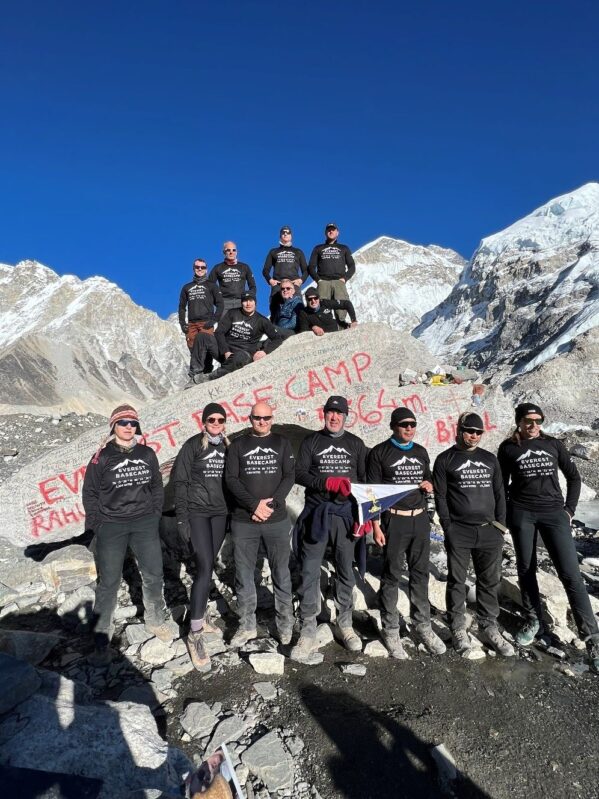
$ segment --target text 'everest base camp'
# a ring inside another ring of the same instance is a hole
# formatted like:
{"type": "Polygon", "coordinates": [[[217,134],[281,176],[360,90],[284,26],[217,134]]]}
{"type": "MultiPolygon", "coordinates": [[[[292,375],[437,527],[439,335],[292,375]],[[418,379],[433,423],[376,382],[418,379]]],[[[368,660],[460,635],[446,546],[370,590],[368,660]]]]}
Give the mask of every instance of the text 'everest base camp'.
{"type": "MultiPolygon", "coordinates": [[[[213,380],[210,361],[198,380],[190,380],[190,347],[175,314],[167,321],[136,305],[119,287],[100,277],[61,276],[35,261],[1,266],[0,527],[0,783],[21,796],[142,797],[313,797],[410,795],[484,797],[545,796],[549,782],[557,796],[596,796],[598,773],[593,758],[597,733],[599,570],[599,337],[599,184],[591,183],[552,201],[500,232],[483,239],[470,261],[439,245],[420,246],[383,236],[353,253],[354,270],[346,288],[349,317],[321,335],[312,321],[285,336],[267,335],[264,354],[213,380]],[[153,479],[153,508],[117,558],[104,539],[122,535],[120,522],[106,518],[88,530],[90,483],[101,507],[105,464],[119,469],[120,491],[153,479]],[[199,547],[200,519],[215,543],[210,552],[199,547]],[[162,555],[160,568],[150,561],[150,540],[162,555]],[[227,491],[211,495],[208,481],[218,479],[227,491]],[[122,469],[127,450],[126,434],[137,451],[122,469]],[[552,502],[545,511],[534,503],[547,494],[552,502]],[[463,508],[469,490],[480,504],[463,508]],[[196,472],[206,452],[211,466],[196,472]]],[[[281,228],[282,251],[324,309],[323,277],[291,242],[291,228],[281,228]]],[[[237,304],[228,297],[233,332],[257,296],[247,288],[237,304]]],[[[200,285],[209,270],[193,269],[200,285]]],[[[225,246],[225,266],[236,263],[225,246]]]]}

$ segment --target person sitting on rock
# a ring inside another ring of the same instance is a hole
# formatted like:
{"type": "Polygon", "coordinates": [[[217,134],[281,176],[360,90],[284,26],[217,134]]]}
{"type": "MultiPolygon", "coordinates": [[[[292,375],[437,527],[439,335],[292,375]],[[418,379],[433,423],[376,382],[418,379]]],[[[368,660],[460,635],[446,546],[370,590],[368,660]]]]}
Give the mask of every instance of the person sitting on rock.
{"type": "Polygon", "coordinates": [[[196,337],[192,354],[192,362],[196,364],[195,384],[217,379],[266,356],[267,352],[260,348],[262,336],[266,335],[269,340],[269,353],[281,344],[284,338],[267,318],[256,312],[256,300],[254,292],[245,292],[241,298],[241,309],[233,309],[225,313],[220,322],[215,336],[200,334],[196,337]],[[208,353],[221,361],[221,366],[209,375],[203,373],[203,364],[208,353]]]}
{"type": "Polygon", "coordinates": [[[257,598],[254,576],[260,544],[264,545],[271,570],[273,583],[277,634],[282,645],[290,643],[294,623],[289,564],[291,523],[287,512],[286,499],[295,481],[294,456],[288,439],[271,431],[274,410],[266,403],[257,403],[252,407],[250,415],[250,429],[233,441],[228,451],[225,469],[225,482],[232,499],[232,513],[231,530],[234,548],[235,580],[240,627],[231,640],[231,647],[240,647],[257,636],[256,608],[257,598]]]}
{"type": "Polygon", "coordinates": [[[353,589],[355,585],[353,566],[356,542],[353,538],[354,506],[350,499],[351,482],[365,482],[367,449],[362,439],[344,429],[349,410],[347,398],[339,396],[330,396],[324,407],[324,428],[308,435],[300,445],[296,469],[296,482],[305,487],[305,506],[296,525],[298,532],[301,576],[299,589],[301,628],[299,640],[293,648],[290,657],[300,661],[310,657],[316,645],[317,618],[321,608],[320,578],[323,559],[328,546],[333,547],[336,572],[335,599],[337,614],[336,636],[345,648],[353,652],[361,651],[362,643],[353,628],[353,589]]]}
{"type": "Polygon", "coordinates": [[[581,491],[581,478],[564,445],[561,441],[544,433],[541,428],[545,418],[540,406],[530,403],[522,403],[515,410],[516,429],[512,436],[501,443],[498,453],[507,498],[508,526],[514,542],[519,582],[526,619],[515,638],[517,644],[528,647],[543,631],[541,601],[537,579],[537,540],[540,535],[566,593],[579,634],[586,643],[593,671],[599,674],[599,629],[580,570],[577,552],[571,532],[571,525],[581,491]],[[566,497],[565,502],[559,484],[559,471],[566,477],[566,497]]]}
{"type": "Polygon", "coordinates": [[[280,283],[280,290],[275,296],[271,306],[271,320],[281,335],[286,337],[295,333],[298,327],[299,321],[299,314],[303,306],[301,295],[295,294],[295,287],[292,281],[283,278],[280,283]]]}
{"type": "Polygon", "coordinates": [[[300,310],[298,326],[298,332],[312,331],[315,335],[320,336],[330,332],[335,332],[348,326],[343,323],[339,322],[335,314],[337,310],[342,309],[348,313],[351,321],[349,326],[353,328],[357,326],[356,316],[354,307],[350,300],[321,299],[318,290],[314,287],[309,287],[305,293],[306,307],[300,310]]]}
{"type": "Polygon", "coordinates": [[[156,454],[152,448],[137,442],[135,435],[141,436],[139,417],[132,405],[123,404],[113,410],[109,420],[110,438],[93,456],[86,469],[82,493],[82,500],[86,516],[86,527],[95,533],[95,558],[98,576],[93,613],[96,620],[94,634],[95,651],[90,660],[96,666],[106,665],[111,659],[109,644],[114,631],[113,619],[127,548],[133,550],[142,578],[143,597],[146,630],[165,642],[173,640],[174,622],[168,621],[163,593],[163,563],[159,532],[164,496],[163,484],[156,454]]]}
{"type": "Polygon", "coordinates": [[[204,431],[193,436],[184,443],[174,462],[172,473],[178,529],[182,540],[191,546],[196,564],[196,573],[190,592],[190,630],[187,640],[191,661],[196,669],[201,671],[210,670],[210,658],[206,649],[204,634],[212,634],[220,632],[206,619],[206,613],[213,567],[225,537],[228,515],[227,505],[224,494],[224,468],[226,452],[230,442],[225,434],[226,412],[220,404],[209,403],[203,408],[202,417],[204,431]]]}
{"type": "Polygon", "coordinates": [[[478,414],[466,411],[458,419],[455,445],[438,455],[433,468],[433,480],[436,508],[445,537],[448,562],[448,578],[446,594],[447,611],[455,650],[464,657],[470,657],[472,646],[466,623],[467,571],[471,557],[476,575],[476,598],[479,638],[487,646],[506,657],[514,655],[514,649],[501,633],[497,624],[499,613],[498,593],[500,584],[503,538],[500,528],[505,529],[506,506],[501,471],[496,456],[478,446],[484,431],[484,422],[478,414]]]}
{"type": "Polygon", "coordinates": [[[430,522],[426,505],[426,496],[433,491],[429,454],[424,447],[414,442],[417,424],[415,415],[407,406],[393,409],[390,421],[392,436],[374,447],[368,455],[367,483],[377,484],[418,485],[418,490],[410,492],[382,514],[381,522],[374,521],[374,542],[384,548],[384,562],[379,594],[381,608],[382,638],[391,656],[400,659],[407,659],[407,654],[401,642],[399,630],[398,589],[405,555],[408,559],[410,614],[418,637],[431,654],[439,655],[447,651],[444,642],[432,631],[428,593],[430,545],[430,522]]]}

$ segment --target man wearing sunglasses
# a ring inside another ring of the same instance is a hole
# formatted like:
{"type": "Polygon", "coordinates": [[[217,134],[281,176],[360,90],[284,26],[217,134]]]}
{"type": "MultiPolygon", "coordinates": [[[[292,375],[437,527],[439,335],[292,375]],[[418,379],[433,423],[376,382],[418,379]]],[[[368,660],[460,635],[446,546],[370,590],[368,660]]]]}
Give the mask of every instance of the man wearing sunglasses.
{"type": "Polygon", "coordinates": [[[270,303],[271,320],[276,323],[273,316],[276,306],[280,300],[280,291],[283,279],[292,281],[296,295],[301,296],[300,290],[308,275],[308,269],[305,256],[302,250],[292,246],[292,229],[288,226],[283,226],[280,231],[280,239],[279,246],[270,250],[266,257],[262,273],[265,279],[271,288],[270,303]]]}
{"type": "Polygon", "coordinates": [[[448,578],[446,594],[447,611],[455,650],[466,658],[470,655],[473,646],[466,625],[467,569],[472,558],[476,578],[476,601],[479,638],[485,645],[506,657],[514,655],[514,649],[501,633],[497,623],[499,612],[498,592],[501,574],[501,565],[506,516],[506,506],[501,470],[496,456],[479,446],[484,430],[484,422],[477,413],[467,412],[460,415],[457,425],[456,444],[436,457],[433,472],[435,503],[444,534],[448,560],[448,578]]]}
{"type": "MultiPolygon", "coordinates": [[[[187,345],[191,354],[197,333],[213,334],[215,325],[221,317],[224,307],[223,300],[218,287],[207,279],[207,265],[205,259],[196,259],[193,264],[194,276],[193,280],[183,286],[180,294],[178,315],[181,329],[186,336],[187,345]]],[[[190,381],[186,387],[193,385],[193,379],[198,367],[194,362],[192,357],[189,372],[190,381]]],[[[212,358],[203,363],[202,371],[210,372],[212,368],[212,358]]]]}
{"type": "Polygon", "coordinates": [[[258,403],[251,408],[250,429],[233,441],[229,447],[225,468],[225,482],[232,498],[232,517],[231,528],[234,547],[235,581],[240,627],[231,640],[231,646],[240,647],[257,636],[256,606],[257,598],[254,576],[260,543],[265,547],[272,575],[274,595],[277,635],[283,646],[290,642],[294,623],[289,565],[290,551],[290,522],[287,511],[286,498],[295,482],[295,461],[289,441],[284,436],[271,432],[274,411],[267,403],[258,403]]]}
{"type": "MultiPolygon", "coordinates": [[[[355,263],[351,252],[348,246],[338,242],[339,231],[337,225],[331,222],[325,226],[325,242],[314,247],[309,262],[309,273],[313,280],[317,283],[320,296],[324,299],[349,300],[346,283],[353,277],[355,270],[355,263]]],[[[347,313],[343,310],[336,312],[340,321],[346,321],[347,313]]]]}
{"type": "Polygon", "coordinates": [[[508,520],[516,554],[519,583],[526,616],[525,622],[514,638],[520,646],[527,646],[543,633],[542,608],[537,579],[537,539],[541,537],[566,592],[580,637],[586,642],[593,671],[599,672],[599,631],[579,565],[577,552],[571,533],[571,523],[581,491],[581,479],[576,466],[572,461],[563,442],[544,433],[541,428],[545,418],[542,409],[534,403],[524,403],[517,406],[515,413],[516,429],[511,437],[501,443],[498,452],[508,504],[508,520]],[[559,485],[559,471],[566,478],[566,496],[565,501],[559,485]]]}
{"type": "Polygon", "coordinates": [[[428,593],[430,545],[430,522],[426,507],[426,496],[433,491],[429,454],[424,447],[414,442],[417,424],[414,413],[406,406],[393,409],[390,421],[392,436],[372,449],[368,457],[367,480],[373,484],[419,485],[419,489],[408,494],[383,514],[380,522],[373,522],[375,543],[384,548],[384,563],[379,595],[381,610],[382,638],[391,656],[400,659],[408,658],[400,638],[400,622],[398,608],[398,589],[403,567],[403,559],[406,554],[409,573],[410,616],[418,637],[431,654],[440,655],[446,651],[445,645],[432,629],[428,593]]]}
{"type": "Polygon", "coordinates": [[[222,295],[225,311],[241,307],[241,297],[244,292],[248,291],[256,294],[256,284],[250,265],[238,261],[236,242],[228,241],[223,244],[224,260],[212,268],[208,278],[211,282],[217,284],[222,295]]]}
{"type": "Polygon", "coordinates": [[[319,290],[312,286],[305,291],[306,307],[300,309],[298,316],[298,332],[304,332],[310,330],[317,336],[321,336],[326,333],[335,332],[348,326],[338,321],[336,315],[337,311],[342,310],[347,311],[351,321],[349,326],[353,328],[357,326],[356,316],[354,307],[350,300],[322,299],[319,294],[319,290]]]}
{"type": "Polygon", "coordinates": [[[277,330],[287,337],[297,331],[299,324],[299,318],[303,305],[301,294],[296,294],[296,287],[290,279],[283,278],[280,283],[280,291],[275,297],[275,302],[271,304],[271,319],[277,330]]]}

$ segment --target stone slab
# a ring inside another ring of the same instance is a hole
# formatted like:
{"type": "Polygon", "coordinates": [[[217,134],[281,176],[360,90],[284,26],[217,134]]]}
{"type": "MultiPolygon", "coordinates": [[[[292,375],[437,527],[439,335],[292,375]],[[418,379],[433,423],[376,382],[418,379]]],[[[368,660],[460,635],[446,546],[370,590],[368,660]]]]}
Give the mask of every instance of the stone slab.
{"type": "Polygon", "coordinates": [[[241,756],[242,763],[248,767],[250,772],[262,780],[270,791],[281,791],[292,787],[294,774],[293,761],[276,732],[271,731],[251,745],[241,756]]]}
{"type": "Polygon", "coordinates": [[[0,651],[26,661],[36,666],[43,661],[52,650],[61,640],[60,636],[50,633],[16,630],[0,629],[0,651]]]}
{"type": "Polygon", "coordinates": [[[28,699],[41,685],[41,680],[35,668],[28,663],[0,652],[0,684],[3,688],[0,692],[0,715],[7,712],[20,703],[28,699]]]}

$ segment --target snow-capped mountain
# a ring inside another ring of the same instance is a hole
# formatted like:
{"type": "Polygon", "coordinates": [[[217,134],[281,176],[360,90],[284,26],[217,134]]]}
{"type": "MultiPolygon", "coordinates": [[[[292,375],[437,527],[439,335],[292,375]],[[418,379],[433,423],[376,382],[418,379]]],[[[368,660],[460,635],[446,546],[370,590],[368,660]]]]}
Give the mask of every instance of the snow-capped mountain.
{"type": "Polygon", "coordinates": [[[422,246],[385,236],[381,236],[355,252],[356,272],[348,287],[350,298],[355,307],[358,321],[384,322],[398,330],[411,330],[424,314],[443,300],[455,285],[466,262],[457,252],[434,245],[422,246]]]}
{"type": "Polygon", "coordinates": [[[527,373],[558,355],[568,353],[579,338],[599,325],[599,183],[589,183],[576,190],[552,200],[506,229],[483,240],[448,298],[427,314],[413,332],[435,353],[454,362],[459,361],[475,368],[499,371],[503,377],[527,373]]]}
{"type": "Polygon", "coordinates": [[[14,411],[15,406],[34,412],[44,410],[109,413],[114,405],[124,400],[141,403],[147,400],[160,398],[181,387],[186,378],[188,355],[183,336],[176,326],[134,303],[118,286],[98,276],[83,280],[71,275],[60,276],[46,266],[34,261],[25,261],[13,266],[0,264],[0,371],[1,380],[0,410],[14,411]]]}

